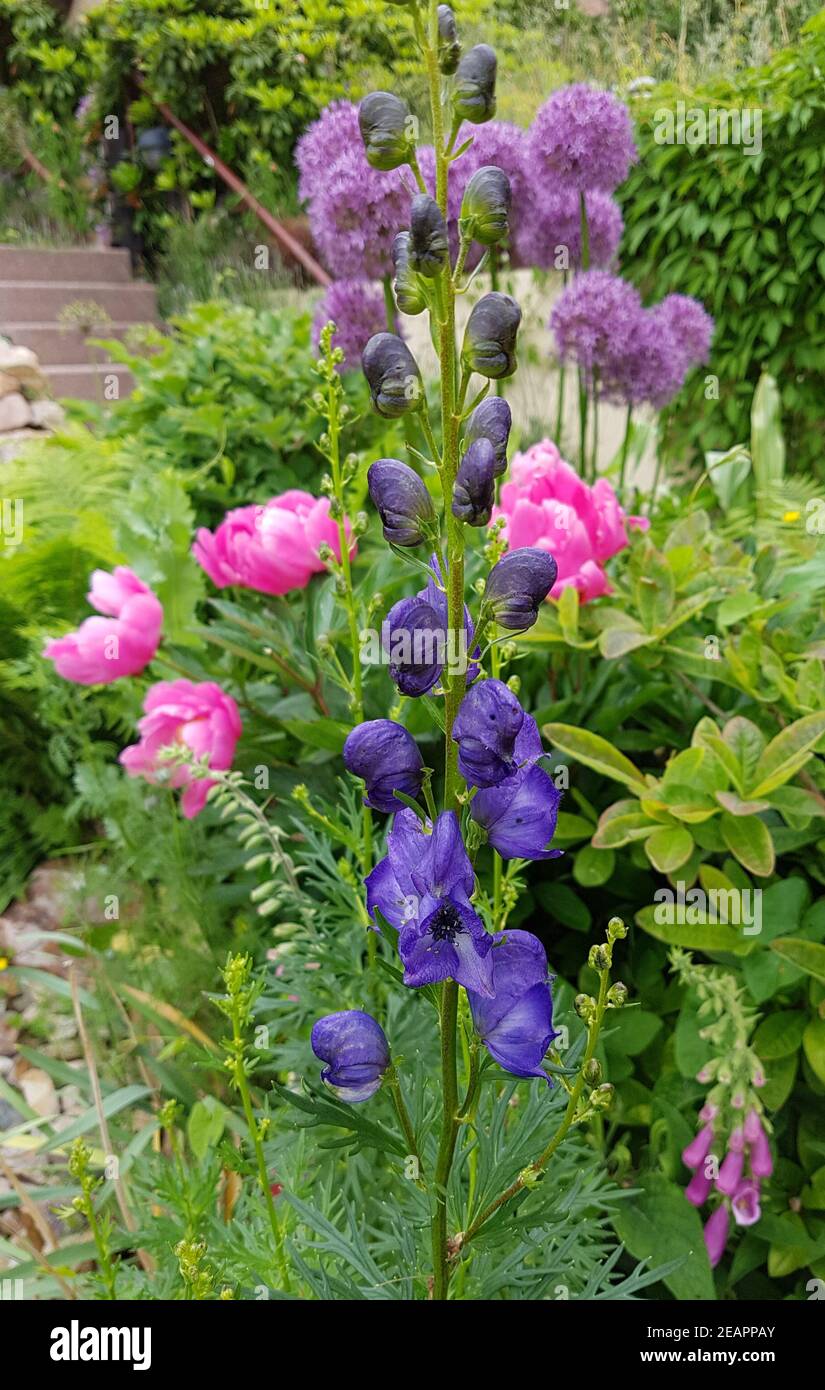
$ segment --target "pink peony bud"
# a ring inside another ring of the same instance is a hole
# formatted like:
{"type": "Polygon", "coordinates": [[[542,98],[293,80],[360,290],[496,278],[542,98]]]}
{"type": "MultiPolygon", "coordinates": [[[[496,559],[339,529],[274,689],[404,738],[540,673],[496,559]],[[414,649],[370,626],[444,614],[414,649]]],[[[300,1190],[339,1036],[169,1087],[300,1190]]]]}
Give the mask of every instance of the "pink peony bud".
{"type": "MultiPolygon", "coordinates": [[[[137,723],[141,741],[122,750],[119,760],[130,776],[141,776],[151,782],[157,782],[165,767],[159,755],[163,748],[173,745],[184,747],[199,761],[206,754],[208,765],[216,770],[226,770],[231,767],[237,741],[243,731],[236,701],[213,682],[194,683],[184,678],[171,682],[158,682],[150,688],[144,701],[144,717],[137,723]]],[[[169,768],[168,786],[185,788],[181,802],[182,814],[190,820],[203,810],[211,782],[208,778],[192,777],[188,764],[169,768]]]]}
{"type": "Polygon", "coordinates": [[[103,616],[86,618],[76,631],[48,642],[43,654],[54,662],[58,674],[70,681],[85,685],[108,684],[121,677],[140,674],[155,656],[159,644],[163,619],[163,608],[153,591],[129,568],[119,566],[111,573],[99,570],[93,572],[88,600],[103,616]]]}

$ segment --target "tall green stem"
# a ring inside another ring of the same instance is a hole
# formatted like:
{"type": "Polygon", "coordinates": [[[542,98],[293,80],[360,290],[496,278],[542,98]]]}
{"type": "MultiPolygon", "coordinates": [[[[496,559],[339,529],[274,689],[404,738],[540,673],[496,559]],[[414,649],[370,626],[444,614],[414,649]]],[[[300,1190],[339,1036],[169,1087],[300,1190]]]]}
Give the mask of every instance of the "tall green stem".
{"type": "Polygon", "coordinates": [[[621,454],[619,488],[620,501],[624,504],[626,502],[625,493],[625,485],[626,469],[632,424],[632,417],[633,407],[631,402],[627,408],[626,424],[624,434],[621,454]]]}
{"type": "Polygon", "coordinates": [[[391,333],[396,333],[396,308],[392,285],[392,280],[391,276],[385,275],[382,280],[385,307],[386,327],[387,331],[391,333]]]}
{"type": "Polygon", "coordinates": [[[276,1260],[285,1293],[290,1291],[289,1272],[284,1250],[283,1235],[274,1203],[263,1147],[260,1128],[255,1118],[248,1081],[244,1064],[244,1042],[239,1014],[236,1009],[232,1012],[234,1077],[240,1096],[249,1134],[252,1142],[257,1165],[259,1182],[266,1202],[267,1212],[275,1244],[276,1260]]]}
{"type": "Polygon", "coordinates": [[[447,1298],[449,1280],[449,1266],[447,1242],[447,1189],[458,1130],[458,1103],[456,1029],[457,1020],[458,986],[453,980],[446,980],[442,986],[440,1013],[443,1098],[442,1126],[435,1175],[435,1209],[432,1226],[433,1300],[443,1300],[447,1298]]]}

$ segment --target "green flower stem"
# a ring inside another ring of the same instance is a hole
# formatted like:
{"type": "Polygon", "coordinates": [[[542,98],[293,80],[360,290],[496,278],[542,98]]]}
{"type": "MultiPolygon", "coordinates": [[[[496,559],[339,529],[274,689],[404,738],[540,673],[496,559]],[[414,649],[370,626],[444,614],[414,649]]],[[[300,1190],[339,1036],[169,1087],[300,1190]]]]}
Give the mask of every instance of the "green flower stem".
{"type": "Polygon", "coordinates": [[[408,1147],[408,1153],[417,1160],[419,1173],[423,1179],[424,1167],[411,1119],[401,1091],[399,1078],[395,1066],[391,1065],[386,1074],[386,1083],[389,1087],[396,1113],[408,1147]]]}
{"type": "Polygon", "coordinates": [[[607,1008],[607,995],[609,987],[610,968],[599,971],[600,986],[594,1018],[590,1026],[587,1045],[577,1079],[570,1093],[570,1097],[563,1119],[549,1143],[537,1159],[519,1174],[518,1178],[474,1219],[464,1234],[461,1246],[462,1251],[495,1213],[526,1187],[531,1186],[540,1175],[574,1123],[580,1098],[585,1085],[585,1070],[596,1049],[604,1014],[607,1008]]]}
{"type": "Polygon", "coordinates": [[[396,333],[396,308],[392,285],[392,276],[386,275],[382,279],[386,321],[386,330],[391,333],[396,333]]]}
{"type": "Polygon", "coordinates": [[[588,412],[588,394],[584,378],[583,369],[579,367],[578,372],[579,384],[579,421],[580,425],[579,436],[579,472],[583,480],[587,480],[587,434],[588,412]]]}
{"type": "Polygon", "coordinates": [[[422,432],[432,456],[432,461],[440,468],[441,460],[441,454],[436,441],[429,418],[426,398],[422,397],[418,415],[422,432]]]}
{"type": "Polygon", "coordinates": [[[263,1148],[260,1128],[255,1118],[244,1060],[244,1041],[238,1009],[234,1008],[231,1014],[233,1033],[233,1050],[231,1060],[233,1078],[241,1099],[247,1126],[255,1154],[259,1181],[265,1199],[269,1221],[275,1244],[276,1260],[285,1293],[290,1291],[289,1271],[284,1249],[283,1234],[273,1199],[263,1148]]]}
{"type": "Polygon", "coordinates": [[[632,425],[632,421],[633,405],[629,404],[627,410],[626,422],[621,453],[619,488],[619,497],[623,504],[626,501],[625,496],[625,483],[626,469],[632,425]]]}
{"type": "MultiPolygon", "coordinates": [[[[352,659],[352,712],[354,723],[358,724],[364,721],[364,707],[358,615],[353,585],[349,545],[345,521],[346,516],[340,450],[340,383],[335,376],[328,383],[329,460],[331,466],[334,496],[338,504],[337,524],[341,559],[341,572],[344,582],[343,604],[346,610],[352,659]]],[[[373,865],[373,826],[371,809],[365,804],[362,808],[362,867],[364,878],[370,873],[373,865]]],[[[373,933],[369,932],[367,945],[370,964],[374,963],[377,949],[373,933]]],[[[385,296],[390,287],[385,279],[385,296]]]]}
{"type": "Polygon", "coordinates": [[[433,1300],[443,1300],[447,1298],[450,1273],[447,1243],[447,1190],[458,1131],[458,1104],[456,1028],[458,999],[458,986],[453,980],[445,980],[441,987],[440,1019],[443,1097],[442,1126],[435,1173],[435,1210],[432,1223],[433,1300]]]}
{"type": "Polygon", "coordinates": [[[594,378],[592,392],[592,406],[593,414],[592,437],[591,472],[591,482],[595,483],[598,476],[599,417],[598,378],[598,374],[594,372],[594,378]]]}

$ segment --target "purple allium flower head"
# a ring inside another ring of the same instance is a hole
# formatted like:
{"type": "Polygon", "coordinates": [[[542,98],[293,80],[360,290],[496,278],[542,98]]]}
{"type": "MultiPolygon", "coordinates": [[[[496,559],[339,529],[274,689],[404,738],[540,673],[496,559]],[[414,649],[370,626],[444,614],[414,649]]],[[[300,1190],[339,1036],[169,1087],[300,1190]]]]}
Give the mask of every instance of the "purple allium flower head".
{"type": "Polygon", "coordinates": [[[711,1266],[715,1268],[722,1259],[727,1241],[730,1221],[727,1203],[724,1202],[716,1208],[706,1223],[703,1232],[704,1240],[711,1266]]]}
{"type": "Polygon", "coordinates": [[[418,405],[423,389],[418,365],[403,340],[395,334],[380,332],[368,340],[362,354],[362,367],[369,386],[372,404],[377,413],[387,418],[397,418],[418,405]]]}
{"type": "Polygon", "coordinates": [[[333,282],[327,289],[314,314],[312,335],[313,345],[317,349],[322,328],[331,319],[337,327],[331,343],[345,352],[341,370],[353,370],[360,366],[361,355],[369,339],[384,328],[387,319],[383,293],[369,282],[361,280],[342,279],[333,282]]]}
{"type": "Polygon", "coordinates": [[[468,420],[464,441],[468,450],[476,440],[487,439],[492,444],[495,460],[495,476],[499,476],[507,470],[507,449],[512,422],[512,413],[509,405],[503,397],[488,396],[474,409],[468,420]]]}
{"type": "Polygon", "coordinates": [[[611,192],[626,178],[631,165],[638,157],[633,138],[631,120],[627,109],[614,95],[583,84],[575,84],[556,91],[538,111],[527,135],[528,158],[534,179],[540,176],[545,183],[565,184],[577,190],[598,189],[611,192]]]}
{"type": "Polygon", "coordinates": [[[424,827],[412,810],[404,809],[396,815],[387,839],[387,854],[366,879],[368,912],[373,916],[377,910],[399,933],[398,948],[404,967],[404,983],[414,988],[450,979],[483,996],[492,996],[491,949],[494,941],[469,903],[475,884],[474,872],[461,838],[458,820],[453,812],[443,812],[431,827],[424,827]]]}
{"type": "Polygon", "coordinates": [[[616,355],[600,386],[600,395],[632,405],[648,402],[658,409],[664,408],[682,388],[688,368],[686,355],[676,340],[667,321],[657,317],[656,312],[640,307],[636,314],[635,329],[622,359],[616,355]]]}
{"type": "MultiPolygon", "coordinates": [[[[538,184],[531,187],[529,195],[522,203],[514,240],[515,259],[522,265],[546,269],[580,269],[582,265],[580,200],[576,190],[538,184]],[[560,264],[560,251],[564,247],[567,252],[567,265],[560,264]]],[[[597,190],[588,190],[585,195],[588,223],[590,267],[594,269],[609,268],[615,260],[623,229],[623,221],[620,208],[612,196],[597,190]]]]}
{"type": "Polygon", "coordinates": [[[323,1017],[314,1024],[311,1034],[311,1047],[316,1056],[327,1064],[321,1072],[322,1081],[343,1101],[354,1104],[366,1101],[380,1088],[383,1075],[390,1063],[390,1052],[386,1037],[381,1027],[371,1015],[358,1010],[346,1010],[323,1017]]]}
{"type": "Polygon", "coordinates": [[[409,162],[412,148],[408,131],[410,114],[408,105],[393,93],[377,91],[367,95],[359,105],[358,122],[367,161],[371,167],[384,171],[394,170],[409,162]]]}
{"type": "Polygon", "coordinates": [[[691,366],[707,362],[714,330],[714,321],[697,299],[679,294],[670,294],[650,311],[657,323],[664,323],[691,366]]]}
{"type": "Polygon", "coordinates": [[[389,673],[401,693],[410,697],[419,697],[427,693],[437,683],[443,668],[445,657],[445,633],[441,617],[435,608],[419,595],[399,600],[390,610],[385,624],[384,645],[389,657],[389,673]]]}
{"type": "Polygon", "coordinates": [[[495,86],[496,82],[497,62],[495,51],[488,45],[482,43],[473,47],[463,55],[458,65],[452,97],[453,110],[456,117],[478,125],[487,122],[495,115],[496,105],[495,86]]]}
{"type": "Polygon", "coordinates": [[[742,1181],[732,1196],[731,1203],[731,1208],[736,1224],[742,1226],[750,1226],[758,1223],[761,1217],[760,1194],[760,1185],[758,1180],[752,1179],[742,1181]]]}
{"type": "Polygon", "coordinates": [[[385,813],[394,813],[400,809],[401,804],[394,794],[398,790],[415,799],[420,794],[423,780],[423,760],[415,739],[402,725],[387,719],[362,722],[351,731],[344,744],[343,759],[348,771],[365,782],[365,804],[385,813]]]}
{"type": "Polygon", "coordinates": [[[367,477],[370,496],[381,518],[384,537],[388,542],[404,547],[416,546],[423,542],[432,530],[436,520],[433,502],[423,481],[409,465],[396,459],[379,459],[370,466],[367,477]]]}
{"type": "Polygon", "coordinates": [[[540,1065],[550,1044],[557,1035],[552,1023],[552,998],[545,951],[539,940],[529,932],[518,930],[497,933],[491,954],[494,997],[486,998],[468,990],[468,997],[476,1030],[493,1058],[508,1072],[521,1077],[539,1077],[552,1084],[540,1065]]]}
{"type": "Polygon", "coordinates": [[[481,298],[473,307],[466,325],[461,353],[462,363],[467,369],[491,379],[500,379],[511,376],[516,370],[516,339],[522,315],[517,302],[509,295],[493,290],[481,298]]]}
{"type": "Polygon", "coordinates": [[[551,777],[537,762],[543,751],[539,732],[533,716],[525,714],[522,727],[515,741],[514,756],[517,770],[498,784],[478,791],[470,804],[472,818],[485,829],[488,841],[504,859],[521,858],[535,860],[559,857],[563,851],[546,848],[555,832],[558,810],[562,794],[551,777]]]}
{"type": "Polygon", "coordinates": [[[634,345],[642,307],[638,291],[622,278],[600,270],[591,270],[576,276],[559,297],[552,310],[550,322],[560,359],[576,363],[590,385],[596,376],[606,395],[625,377],[625,364],[634,345]]]}
{"type": "Polygon", "coordinates": [[[469,786],[486,787],[495,786],[516,771],[515,752],[516,740],[524,722],[525,714],[517,698],[504,683],[497,679],[487,679],[476,682],[463,698],[453,725],[452,736],[459,746],[458,767],[469,786]]]}
{"type": "Polygon", "coordinates": [[[493,446],[488,439],[480,438],[470,445],[460,462],[456,477],[452,505],[453,516],[474,527],[485,526],[490,520],[495,499],[496,460],[493,446]]]}
{"type": "Polygon", "coordinates": [[[370,168],[360,147],[351,147],[343,152],[326,174],[326,178],[313,198],[309,210],[313,238],[325,263],[336,277],[380,279],[392,272],[391,250],[395,236],[409,221],[410,195],[398,173],[384,173],[370,168]]]}
{"type": "Polygon", "coordinates": [[[347,150],[355,150],[363,155],[358,120],[358,107],[350,101],[336,100],[325,107],[319,118],[310,125],[296,144],[294,158],[299,171],[298,195],[303,202],[311,202],[325,184],[333,167],[347,150]]]}
{"type": "Polygon", "coordinates": [[[525,631],[537,621],[539,607],[552,588],[557,576],[557,564],[547,550],[526,546],[506,553],[494,566],[487,579],[482,605],[500,626],[516,632],[525,631]]]}
{"type": "Polygon", "coordinates": [[[437,202],[429,194],[421,193],[413,197],[410,213],[410,234],[407,249],[410,267],[413,271],[430,279],[437,275],[448,264],[449,242],[447,224],[437,202]]]}

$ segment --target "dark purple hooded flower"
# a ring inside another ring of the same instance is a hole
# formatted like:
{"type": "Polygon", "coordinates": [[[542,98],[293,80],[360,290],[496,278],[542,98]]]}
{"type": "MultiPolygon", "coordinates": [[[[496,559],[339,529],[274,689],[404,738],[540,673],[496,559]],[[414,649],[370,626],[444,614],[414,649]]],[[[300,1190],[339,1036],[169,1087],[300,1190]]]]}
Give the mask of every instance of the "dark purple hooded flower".
{"type": "Polygon", "coordinates": [[[489,522],[495,501],[496,460],[493,447],[489,440],[481,438],[470,445],[460,463],[455,482],[452,505],[452,514],[467,524],[476,527],[485,526],[489,522]]]}
{"type": "Polygon", "coordinates": [[[465,446],[468,450],[473,443],[480,439],[487,439],[492,444],[495,458],[495,476],[498,477],[506,471],[507,463],[507,450],[512,421],[511,409],[505,398],[497,396],[488,396],[474,409],[468,420],[464,440],[465,446]]]}
{"type": "Polygon", "coordinates": [[[438,31],[438,63],[441,72],[446,75],[451,75],[456,71],[461,53],[461,44],[459,40],[454,12],[448,4],[439,4],[437,9],[438,31]]]}
{"type": "Polygon", "coordinates": [[[370,466],[367,477],[370,496],[381,518],[384,536],[387,541],[402,547],[415,547],[431,536],[436,520],[434,505],[424,482],[409,465],[397,459],[379,459],[370,466]]]}
{"type": "Polygon", "coordinates": [[[519,1077],[539,1077],[552,1084],[541,1064],[552,1041],[558,1035],[552,1025],[552,996],[546,954],[540,941],[528,931],[510,930],[496,934],[491,954],[494,997],[489,998],[467,991],[475,1027],[491,1056],[507,1071],[519,1077]]]}
{"type": "Polygon", "coordinates": [[[428,193],[420,193],[412,199],[410,218],[410,233],[407,249],[410,268],[416,273],[432,279],[448,264],[449,246],[447,223],[437,202],[428,193]]]}
{"type": "Polygon", "coordinates": [[[506,237],[509,231],[509,219],[512,197],[509,179],[502,169],[492,164],[480,167],[470,178],[463,195],[460,218],[460,228],[466,239],[473,239],[485,245],[495,245],[506,237]]]}
{"type": "Polygon", "coordinates": [[[421,278],[410,266],[410,233],[408,229],[398,233],[394,239],[392,249],[392,257],[394,272],[393,288],[397,305],[401,312],[413,316],[422,313],[427,305],[427,295],[421,278]]]}
{"type": "Polygon", "coordinates": [[[423,389],[419,368],[413,356],[401,338],[388,332],[379,332],[369,339],[362,354],[362,367],[369,386],[372,405],[377,412],[386,418],[397,418],[409,410],[418,407],[422,397],[423,389]]]}
{"type": "Polygon", "coordinates": [[[398,948],[404,967],[404,983],[414,988],[450,979],[482,996],[492,996],[491,938],[469,901],[475,886],[474,872],[462,841],[458,821],[453,812],[443,812],[432,827],[424,827],[412,810],[404,809],[397,814],[387,840],[387,854],[366,879],[368,910],[372,916],[377,911],[399,931],[398,948]]]}
{"type": "Polygon", "coordinates": [[[384,1073],[390,1064],[390,1053],[388,1043],[382,1028],[372,1016],[359,1010],[346,1010],[323,1017],[314,1024],[311,1034],[311,1047],[316,1056],[326,1064],[321,1073],[321,1079],[340,1100],[353,1104],[366,1101],[380,1089],[384,1073]]]}
{"type": "Polygon", "coordinates": [[[548,773],[537,764],[543,752],[539,731],[532,716],[525,714],[520,732],[516,738],[513,755],[517,770],[498,784],[478,791],[470,804],[472,818],[486,831],[488,843],[505,859],[521,858],[532,860],[560,857],[561,850],[547,848],[555,831],[561,793],[548,773]]]}
{"type": "Polygon", "coordinates": [[[406,103],[392,93],[377,91],[367,95],[360,104],[358,116],[360,131],[367,160],[372,167],[384,171],[394,170],[409,161],[411,150],[409,127],[410,111],[406,103]]]}
{"type": "Polygon", "coordinates": [[[502,627],[517,632],[525,631],[536,622],[540,605],[546,598],[556,581],[558,565],[548,551],[526,546],[506,553],[494,566],[487,579],[481,610],[502,627]]]}
{"type": "Polygon", "coordinates": [[[426,599],[418,595],[400,600],[390,610],[382,630],[382,642],[389,658],[389,673],[403,695],[413,697],[423,696],[435,685],[441,674],[446,656],[446,634],[440,614],[426,599]]]}
{"type": "Polygon", "coordinates": [[[537,112],[527,137],[528,166],[535,182],[541,179],[545,184],[567,185],[578,190],[601,189],[610,193],[627,177],[630,167],[638,158],[628,109],[613,94],[582,84],[574,84],[555,91],[537,112]]]}
{"type": "Polygon", "coordinates": [[[485,679],[476,683],[464,696],[453,726],[453,737],[459,746],[458,767],[468,785],[482,788],[495,786],[516,771],[515,751],[516,741],[526,716],[515,695],[499,679],[485,679]]]}
{"type": "Polygon", "coordinates": [[[516,340],[522,315],[520,307],[512,296],[498,291],[490,291],[474,305],[466,324],[461,353],[462,363],[465,368],[491,379],[502,379],[510,376],[516,371],[516,340]]]}
{"type": "Polygon", "coordinates": [[[475,124],[481,124],[489,120],[495,115],[496,105],[495,86],[496,82],[497,62],[495,51],[488,44],[478,44],[464,54],[458,65],[453,93],[453,109],[456,116],[475,124]]]}
{"type": "Polygon", "coordinates": [[[344,744],[343,758],[348,771],[365,782],[365,803],[381,812],[396,813],[401,804],[393,793],[400,791],[413,798],[417,798],[421,791],[423,776],[423,760],[415,739],[402,725],[387,719],[361,722],[350,732],[344,744]]]}

